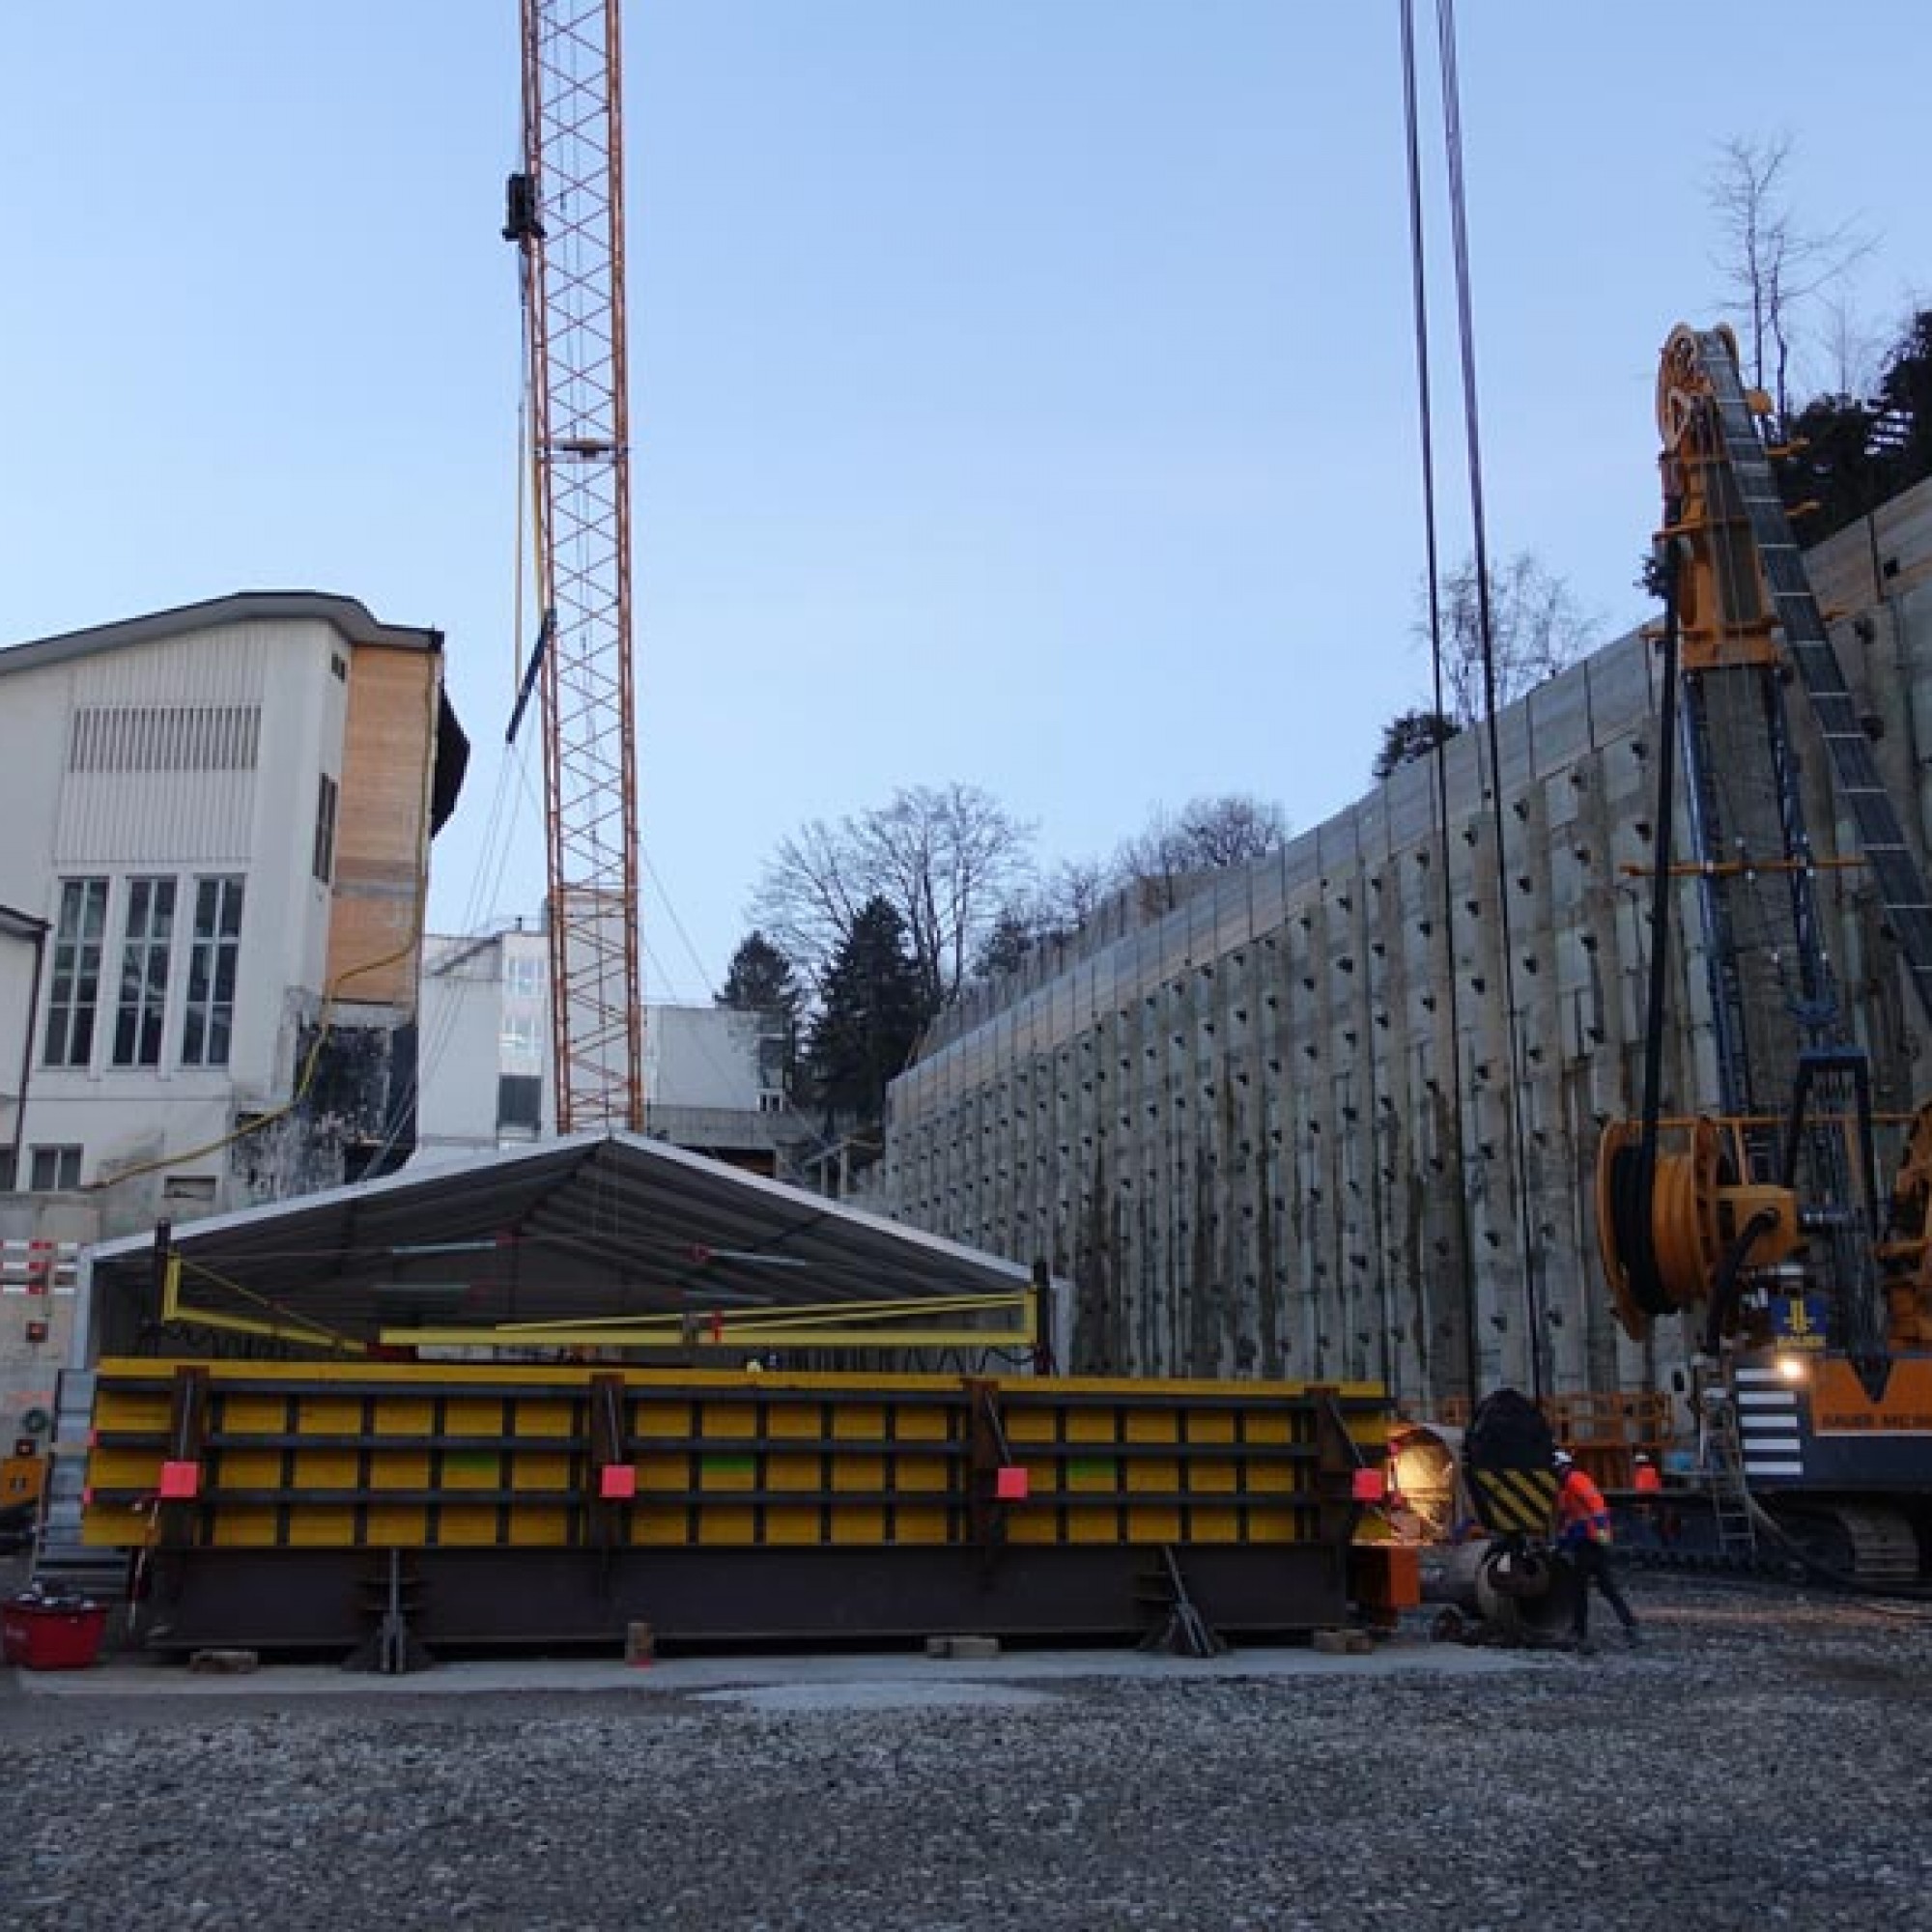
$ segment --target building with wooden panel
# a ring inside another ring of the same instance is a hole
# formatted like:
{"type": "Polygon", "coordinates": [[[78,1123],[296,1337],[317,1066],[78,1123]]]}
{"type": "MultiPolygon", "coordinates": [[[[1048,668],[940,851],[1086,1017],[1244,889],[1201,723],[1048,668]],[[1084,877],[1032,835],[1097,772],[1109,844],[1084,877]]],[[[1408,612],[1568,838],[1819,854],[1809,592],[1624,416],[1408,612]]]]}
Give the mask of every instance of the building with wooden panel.
{"type": "Polygon", "coordinates": [[[308,1191],[401,1164],[414,1146],[416,989],[431,838],[452,810],[469,748],[444,694],[441,634],[381,622],[353,598],[317,592],[242,593],[0,650],[0,901],[16,916],[0,939],[0,1112],[19,1191],[87,1195],[104,1234],[308,1191]]]}

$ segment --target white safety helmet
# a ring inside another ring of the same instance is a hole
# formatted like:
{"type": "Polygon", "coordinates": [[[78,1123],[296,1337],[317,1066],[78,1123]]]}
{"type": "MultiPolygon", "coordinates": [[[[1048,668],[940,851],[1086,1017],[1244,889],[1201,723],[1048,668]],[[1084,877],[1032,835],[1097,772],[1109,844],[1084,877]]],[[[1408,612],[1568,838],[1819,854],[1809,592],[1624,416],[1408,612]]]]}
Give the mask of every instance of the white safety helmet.
{"type": "Polygon", "coordinates": [[[1574,1458],[1567,1451],[1557,1450],[1552,1457],[1553,1466],[1559,1471],[1567,1470],[1574,1465],[1574,1458]]]}

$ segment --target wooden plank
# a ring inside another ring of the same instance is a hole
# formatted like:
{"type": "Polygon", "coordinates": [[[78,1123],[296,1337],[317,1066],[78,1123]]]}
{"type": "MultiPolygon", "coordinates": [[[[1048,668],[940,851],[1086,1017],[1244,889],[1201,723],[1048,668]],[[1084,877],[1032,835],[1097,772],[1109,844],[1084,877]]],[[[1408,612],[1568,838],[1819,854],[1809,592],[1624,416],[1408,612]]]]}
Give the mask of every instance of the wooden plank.
{"type": "Polygon", "coordinates": [[[337,819],[326,982],[346,1000],[414,1008],[419,970],[420,906],[427,889],[428,833],[426,820],[429,767],[433,758],[440,658],[428,652],[357,646],[351,654],[343,767],[337,819]]]}

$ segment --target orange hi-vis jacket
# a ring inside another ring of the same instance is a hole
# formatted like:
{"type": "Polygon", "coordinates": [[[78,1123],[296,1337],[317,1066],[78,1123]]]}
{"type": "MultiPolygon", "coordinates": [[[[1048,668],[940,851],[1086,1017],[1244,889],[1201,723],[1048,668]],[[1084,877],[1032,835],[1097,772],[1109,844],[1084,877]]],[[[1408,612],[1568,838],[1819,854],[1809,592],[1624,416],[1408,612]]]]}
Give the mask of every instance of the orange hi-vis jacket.
{"type": "Polygon", "coordinates": [[[1582,1543],[1608,1544],[1611,1540],[1610,1517],[1604,1496],[1596,1484],[1580,1466],[1574,1464],[1565,1474],[1557,1496],[1558,1543],[1573,1546],[1582,1543]]]}
{"type": "Polygon", "coordinates": [[[1654,1463],[1645,1463],[1635,1465],[1634,1476],[1634,1488],[1640,1492],[1653,1493],[1660,1492],[1662,1487],[1662,1475],[1654,1463]]]}

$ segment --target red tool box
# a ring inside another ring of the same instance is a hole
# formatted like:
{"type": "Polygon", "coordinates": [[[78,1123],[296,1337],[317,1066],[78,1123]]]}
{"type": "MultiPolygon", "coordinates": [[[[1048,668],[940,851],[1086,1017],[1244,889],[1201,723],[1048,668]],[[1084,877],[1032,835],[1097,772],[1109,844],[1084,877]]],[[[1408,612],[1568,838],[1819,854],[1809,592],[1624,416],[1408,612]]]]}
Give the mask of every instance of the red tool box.
{"type": "Polygon", "coordinates": [[[0,1650],[6,1662],[38,1671],[91,1667],[98,1660],[106,1619],[106,1608],[84,1599],[41,1598],[22,1595],[0,1604],[0,1650]]]}

